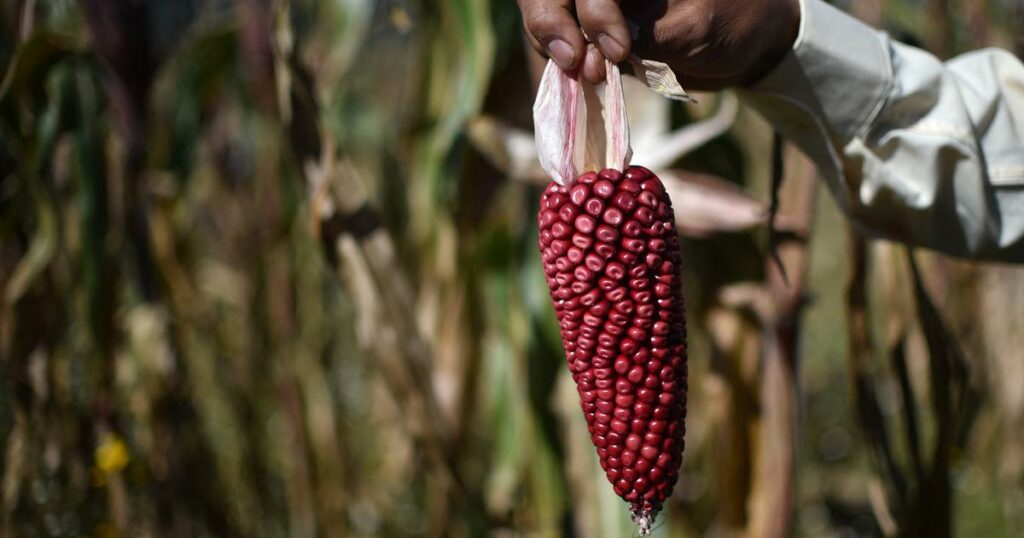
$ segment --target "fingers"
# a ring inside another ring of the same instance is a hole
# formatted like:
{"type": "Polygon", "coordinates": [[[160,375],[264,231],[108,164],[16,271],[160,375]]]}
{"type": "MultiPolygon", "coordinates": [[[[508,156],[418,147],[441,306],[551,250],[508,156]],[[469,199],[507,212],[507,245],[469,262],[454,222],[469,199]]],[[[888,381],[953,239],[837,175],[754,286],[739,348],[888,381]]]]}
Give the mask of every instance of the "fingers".
{"type": "Polygon", "coordinates": [[[576,11],[579,22],[590,41],[596,45],[605,58],[613,62],[618,63],[625,60],[629,54],[631,41],[629,30],[618,1],[614,0],[576,0],[576,11]]]}
{"type": "Polygon", "coordinates": [[[535,49],[554,60],[564,70],[571,71],[579,68],[587,80],[597,83],[605,78],[605,58],[617,63],[623,61],[628,57],[631,41],[629,31],[617,0],[574,0],[561,0],[518,0],[528,39],[535,49]],[[591,43],[585,43],[584,30],[591,43]]]}
{"type": "Polygon", "coordinates": [[[605,81],[606,73],[605,62],[605,58],[598,48],[593,44],[588,44],[587,51],[581,70],[583,75],[586,80],[593,84],[597,84],[605,81]]]}
{"type": "Polygon", "coordinates": [[[527,36],[534,48],[550,58],[564,70],[569,71],[576,69],[582,62],[587,50],[582,33],[572,11],[572,0],[518,0],[527,36]]]}

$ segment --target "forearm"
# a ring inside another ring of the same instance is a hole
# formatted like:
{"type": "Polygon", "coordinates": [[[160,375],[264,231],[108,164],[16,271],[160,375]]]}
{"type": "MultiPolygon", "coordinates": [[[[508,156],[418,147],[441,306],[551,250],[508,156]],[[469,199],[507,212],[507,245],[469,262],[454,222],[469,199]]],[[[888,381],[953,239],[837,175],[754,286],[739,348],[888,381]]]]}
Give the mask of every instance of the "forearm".
{"type": "Polygon", "coordinates": [[[1024,262],[1024,119],[1024,66],[1003,51],[980,51],[944,64],[923,51],[891,42],[889,38],[818,0],[804,0],[800,35],[791,52],[769,75],[741,94],[786,136],[795,142],[815,161],[841,208],[864,230],[872,234],[917,244],[961,256],[1024,262]]]}

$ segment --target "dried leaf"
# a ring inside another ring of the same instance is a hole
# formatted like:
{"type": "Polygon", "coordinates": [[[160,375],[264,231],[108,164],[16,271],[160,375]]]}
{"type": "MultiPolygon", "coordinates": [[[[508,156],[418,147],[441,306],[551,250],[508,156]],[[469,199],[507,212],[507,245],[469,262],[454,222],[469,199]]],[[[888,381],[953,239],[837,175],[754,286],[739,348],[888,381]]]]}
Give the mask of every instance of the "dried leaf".
{"type": "Polygon", "coordinates": [[[41,200],[37,207],[38,229],[32,239],[27,253],[18,263],[7,282],[4,291],[4,301],[6,306],[13,306],[29,290],[31,286],[43,272],[53,259],[57,251],[58,243],[57,217],[52,206],[41,200]]]}
{"type": "Polygon", "coordinates": [[[547,180],[547,175],[538,160],[535,138],[531,132],[510,126],[495,118],[487,116],[482,116],[471,120],[466,133],[474,147],[496,168],[506,173],[513,179],[547,180]]]}
{"type": "Polygon", "coordinates": [[[636,135],[636,128],[632,126],[637,149],[634,155],[636,162],[654,170],[662,169],[670,166],[684,155],[726,132],[733,124],[739,108],[738,99],[731,93],[724,93],[717,111],[710,117],[684,126],[670,133],[667,132],[668,109],[669,103],[659,97],[655,99],[666,104],[663,113],[665,120],[665,128],[652,140],[642,130],[639,136],[636,135]]]}
{"type": "Polygon", "coordinates": [[[694,98],[688,94],[678,81],[674,73],[666,63],[642,59],[632,53],[628,59],[633,66],[638,78],[654,91],[667,98],[683,102],[695,102],[694,98]]]}
{"type": "Polygon", "coordinates": [[[683,234],[693,237],[704,237],[717,233],[742,231],[762,225],[766,222],[767,210],[764,204],[754,199],[732,184],[715,176],[677,170],[658,172],[668,191],[677,215],[677,223],[683,234]]]}
{"type": "Polygon", "coordinates": [[[653,148],[660,145],[671,130],[671,109],[673,102],[662,97],[648,88],[645,84],[635,77],[626,75],[622,80],[624,97],[628,113],[629,134],[634,157],[633,161],[651,169],[655,169],[648,159],[640,157],[652,152],[653,148]]]}

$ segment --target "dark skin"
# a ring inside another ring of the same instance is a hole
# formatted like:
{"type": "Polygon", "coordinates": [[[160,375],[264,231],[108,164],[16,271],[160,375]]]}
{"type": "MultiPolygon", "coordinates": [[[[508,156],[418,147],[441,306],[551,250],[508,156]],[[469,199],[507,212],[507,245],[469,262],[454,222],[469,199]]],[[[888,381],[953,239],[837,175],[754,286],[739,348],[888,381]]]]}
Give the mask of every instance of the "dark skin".
{"type": "Polygon", "coordinates": [[[662,61],[669,65],[688,89],[710,91],[751,84],[769,72],[791,49],[799,30],[800,9],[799,0],[518,0],[528,40],[537,51],[553,60],[565,71],[579,70],[584,78],[594,83],[602,81],[605,74],[604,59],[617,63],[624,61],[632,51],[642,58],[662,61]],[[631,39],[628,20],[638,28],[636,39],[631,39]]]}

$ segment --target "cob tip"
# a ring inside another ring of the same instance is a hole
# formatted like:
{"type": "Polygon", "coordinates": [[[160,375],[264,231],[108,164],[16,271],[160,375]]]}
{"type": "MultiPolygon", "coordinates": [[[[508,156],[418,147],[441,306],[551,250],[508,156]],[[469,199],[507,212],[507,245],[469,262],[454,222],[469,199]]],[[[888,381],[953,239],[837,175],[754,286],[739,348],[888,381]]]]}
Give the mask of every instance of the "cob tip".
{"type": "Polygon", "coordinates": [[[630,511],[632,520],[637,525],[639,536],[641,537],[650,536],[652,532],[653,514],[648,509],[638,509],[631,507],[630,511]]]}

